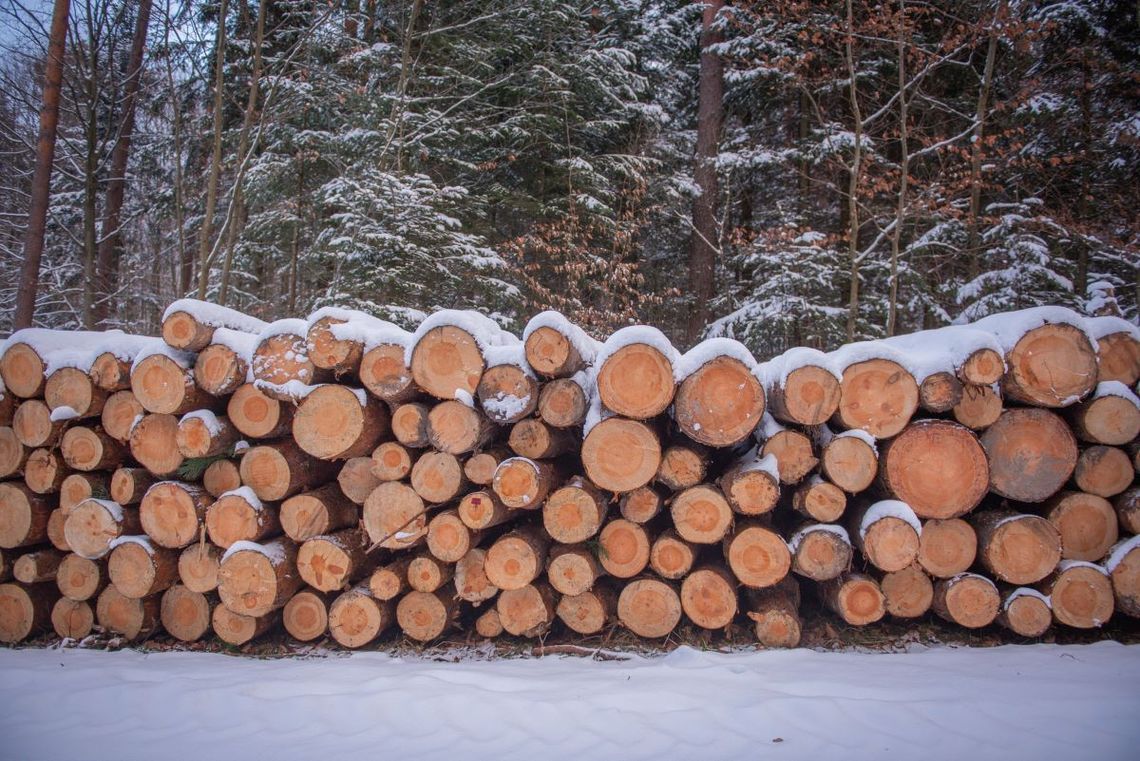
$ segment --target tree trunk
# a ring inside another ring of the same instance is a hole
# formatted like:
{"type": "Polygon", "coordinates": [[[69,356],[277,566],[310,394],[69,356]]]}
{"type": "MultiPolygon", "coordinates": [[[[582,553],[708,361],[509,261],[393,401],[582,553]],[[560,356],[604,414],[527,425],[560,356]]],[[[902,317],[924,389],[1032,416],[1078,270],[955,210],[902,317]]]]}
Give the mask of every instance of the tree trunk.
{"type": "Polygon", "coordinates": [[[981,253],[981,241],[978,229],[978,220],[981,209],[981,193],[982,187],[981,176],[985,129],[989,97],[992,85],[994,64],[996,56],[999,32],[998,25],[1005,18],[1007,3],[1003,0],[995,13],[991,25],[983,74],[978,96],[975,115],[975,124],[971,140],[971,158],[969,184],[970,190],[970,201],[967,219],[967,248],[969,256],[969,279],[973,280],[980,273],[981,253]]]}
{"type": "Polygon", "coordinates": [[[850,267],[849,294],[847,312],[847,342],[854,342],[856,334],[859,298],[859,253],[858,249],[860,224],[859,219],[858,192],[861,175],[863,122],[859,104],[857,86],[857,73],[854,60],[854,16],[852,0],[846,0],[845,54],[854,137],[852,163],[850,169],[847,197],[848,223],[848,252],[850,267]]]}
{"type": "Polygon", "coordinates": [[[216,207],[218,185],[222,159],[222,123],[224,100],[224,78],[226,39],[226,19],[228,7],[228,0],[220,0],[215,46],[215,57],[212,148],[210,169],[207,183],[205,209],[199,233],[199,250],[198,255],[199,265],[197,299],[206,299],[209,280],[213,223],[216,207]]]}

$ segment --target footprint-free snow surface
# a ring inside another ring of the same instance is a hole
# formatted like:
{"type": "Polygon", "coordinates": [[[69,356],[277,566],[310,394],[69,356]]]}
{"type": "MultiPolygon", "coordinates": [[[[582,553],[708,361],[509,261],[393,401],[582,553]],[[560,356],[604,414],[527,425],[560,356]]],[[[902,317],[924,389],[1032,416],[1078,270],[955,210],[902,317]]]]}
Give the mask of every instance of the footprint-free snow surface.
{"type": "Polygon", "coordinates": [[[77,760],[177,758],[242,761],[327,758],[444,759],[758,759],[1004,759],[1135,759],[1140,757],[1140,647],[1105,642],[1086,646],[1007,646],[989,649],[933,648],[898,654],[797,651],[721,654],[681,648],[665,656],[601,662],[569,657],[441,662],[366,652],[344,657],[263,660],[189,652],[144,653],[61,649],[0,650],[0,758],[77,760]]]}

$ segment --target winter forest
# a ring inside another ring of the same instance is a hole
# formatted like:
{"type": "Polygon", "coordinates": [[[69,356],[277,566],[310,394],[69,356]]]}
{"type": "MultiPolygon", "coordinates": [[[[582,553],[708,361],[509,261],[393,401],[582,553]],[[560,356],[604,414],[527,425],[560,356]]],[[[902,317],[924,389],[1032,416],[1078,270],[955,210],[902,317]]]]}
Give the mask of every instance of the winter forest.
{"type": "MultiPolygon", "coordinates": [[[[477,308],[517,332],[538,309],[555,308],[598,336],[633,321],[657,325],[680,347],[708,335],[734,336],[762,357],[798,344],[830,350],[841,343],[976,319],[990,313],[1048,303],[1136,320],[1140,285],[1140,12],[1136,3],[1110,0],[765,0],[600,0],[72,0],[62,43],[59,118],[33,324],[51,327],[116,327],[155,335],[166,303],[189,294],[269,320],[339,304],[409,325],[434,308],[477,308]]],[[[0,0],[0,334],[12,331],[25,249],[53,9],[67,0],[0,0]]]]}

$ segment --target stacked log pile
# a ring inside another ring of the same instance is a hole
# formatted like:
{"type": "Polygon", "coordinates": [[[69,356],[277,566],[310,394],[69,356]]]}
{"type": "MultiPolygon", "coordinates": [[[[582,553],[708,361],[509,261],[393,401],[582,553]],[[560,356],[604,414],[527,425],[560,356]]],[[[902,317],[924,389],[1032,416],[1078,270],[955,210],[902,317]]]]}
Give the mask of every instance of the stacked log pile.
{"type": "Polygon", "coordinates": [[[1041,308],[825,353],[797,348],[760,365],[737,341],[711,338],[682,355],[655,328],[629,326],[600,343],[554,312],[537,315],[518,339],[476,312],[441,311],[425,319],[414,333],[358,312],[336,309],[267,324],[223,307],[184,299],[167,309],[161,338],[39,330],[20,331],[0,345],[0,640],[12,643],[52,628],[60,637],[82,638],[98,628],[132,641],[163,631],[185,642],[212,636],[238,646],[281,626],[299,642],[329,636],[346,648],[366,646],[392,630],[425,643],[461,629],[483,637],[544,635],[554,627],[587,636],[618,625],[643,638],[665,638],[684,621],[709,630],[746,626],[764,646],[795,646],[800,640],[801,610],[811,599],[850,626],[933,615],[964,628],[1000,625],[1026,637],[1041,637],[1051,626],[1097,628],[1114,615],[1140,616],[1140,398],[1140,330],[1123,320],[1041,308]]]}

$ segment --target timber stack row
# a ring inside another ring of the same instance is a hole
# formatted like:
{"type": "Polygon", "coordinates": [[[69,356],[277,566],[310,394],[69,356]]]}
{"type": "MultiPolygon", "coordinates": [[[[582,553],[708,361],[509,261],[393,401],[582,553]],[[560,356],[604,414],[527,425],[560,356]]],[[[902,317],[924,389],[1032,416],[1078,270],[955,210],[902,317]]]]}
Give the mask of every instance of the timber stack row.
{"type": "Polygon", "coordinates": [[[1054,627],[1098,628],[1113,616],[1140,616],[1140,449],[1140,330],[1118,317],[1087,318],[1052,306],[990,317],[976,323],[846,346],[829,354],[798,348],[760,365],[736,340],[713,338],[682,355],[654,328],[632,325],[599,342],[554,312],[536,315],[519,339],[477,312],[437,311],[411,332],[365,314],[332,308],[268,324],[224,307],[183,299],[166,310],[161,339],[110,332],[19,331],[0,346],[0,640],[13,643],[51,629],[63,638],[82,639],[97,629],[139,641],[161,630],[185,642],[213,636],[238,646],[281,626],[299,642],[331,637],[346,648],[362,647],[394,630],[423,643],[456,633],[537,637],[555,628],[590,636],[618,625],[643,638],[665,638],[685,620],[709,630],[748,626],[763,646],[797,645],[802,601],[812,597],[852,627],[933,614],[967,629],[997,624],[1028,638],[1054,627]]]}

